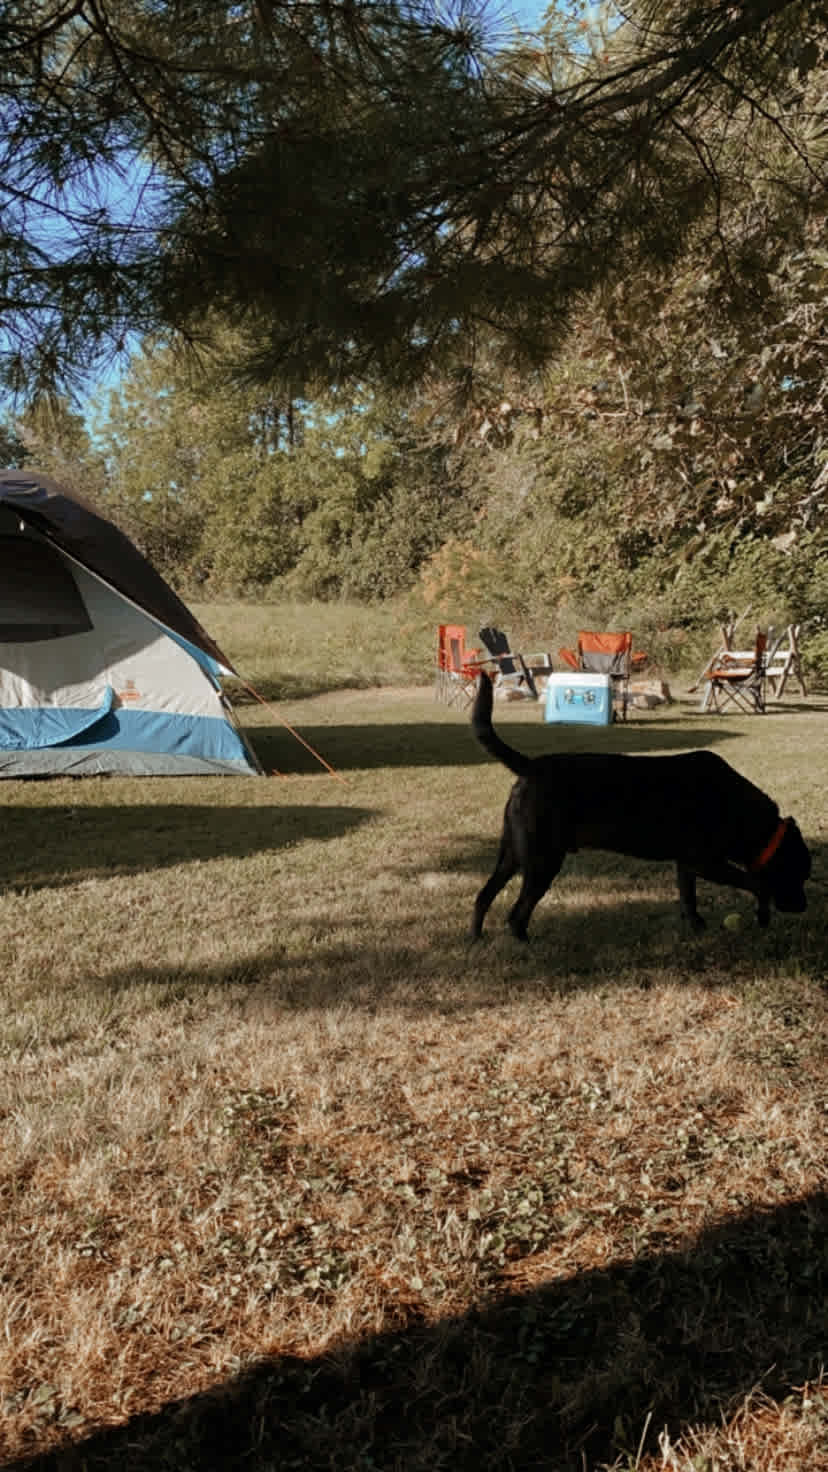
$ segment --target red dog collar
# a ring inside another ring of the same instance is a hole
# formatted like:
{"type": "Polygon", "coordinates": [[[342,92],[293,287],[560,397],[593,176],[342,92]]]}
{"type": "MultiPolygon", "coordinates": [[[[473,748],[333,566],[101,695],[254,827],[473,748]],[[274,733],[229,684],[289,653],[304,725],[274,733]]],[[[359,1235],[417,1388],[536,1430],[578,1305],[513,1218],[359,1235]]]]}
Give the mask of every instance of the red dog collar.
{"type": "Polygon", "coordinates": [[[757,871],[766,866],[778,849],[785,835],[788,825],[789,819],[780,819],[776,829],[767,843],[756,858],[749,866],[750,871],[757,871]]]}

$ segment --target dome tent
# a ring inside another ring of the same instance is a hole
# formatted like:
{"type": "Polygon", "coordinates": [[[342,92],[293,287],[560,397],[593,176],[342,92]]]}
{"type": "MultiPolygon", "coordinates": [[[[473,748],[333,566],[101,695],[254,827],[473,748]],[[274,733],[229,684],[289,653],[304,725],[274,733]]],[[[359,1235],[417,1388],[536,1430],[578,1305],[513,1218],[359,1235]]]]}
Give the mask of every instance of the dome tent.
{"type": "Polygon", "coordinates": [[[162,577],[122,532],[77,496],[38,471],[0,471],[0,778],[43,775],[260,773],[259,765],[237,728],[219,678],[237,671],[162,577]]]}

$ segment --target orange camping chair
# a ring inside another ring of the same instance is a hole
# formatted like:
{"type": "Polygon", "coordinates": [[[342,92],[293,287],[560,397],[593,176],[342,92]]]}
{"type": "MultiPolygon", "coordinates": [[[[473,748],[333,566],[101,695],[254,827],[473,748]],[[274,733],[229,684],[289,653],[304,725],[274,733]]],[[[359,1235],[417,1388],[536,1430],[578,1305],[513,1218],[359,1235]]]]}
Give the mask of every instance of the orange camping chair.
{"type": "Polygon", "coordinates": [[[465,649],[466,626],[439,625],[438,632],[437,663],[435,681],[435,698],[449,705],[457,703],[466,704],[474,697],[475,684],[480,668],[478,649],[465,649]]]}
{"type": "Polygon", "coordinates": [[[576,650],[560,649],[558,654],[569,666],[577,671],[609,675],[612,682],[614,707],[616,712],[620,709],[621,719],[626,720],[629,692],[629,682],[632,665],[632,635],[631,631],[615,632],[582,631],[578,633],[576,650]]]}
{"type": "Polygon", "coordinates": [[[752,714],[764,713],[766,708],[767,656],[767,636],[761,629],[757,629],[753,650],[722,651],[712,666],[702,676],[708,684],[699,709],[722,713],[730,705],[752,714]]]}

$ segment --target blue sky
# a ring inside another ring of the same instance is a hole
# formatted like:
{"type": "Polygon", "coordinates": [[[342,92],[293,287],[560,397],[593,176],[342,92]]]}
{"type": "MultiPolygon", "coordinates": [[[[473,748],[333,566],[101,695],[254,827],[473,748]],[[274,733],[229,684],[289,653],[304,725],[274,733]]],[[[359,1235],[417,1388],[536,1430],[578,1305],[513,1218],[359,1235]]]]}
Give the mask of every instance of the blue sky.
{"type": "Polygon", "coordinates": [[[539,27],[545,13],[549,7],[548,0],[538,4],[532,3],[528,0],[524,0],[524,3],[514,3],[509,6],[509,10],[513,13],[520,26],[524,28],[531,29],[539,27]]]}

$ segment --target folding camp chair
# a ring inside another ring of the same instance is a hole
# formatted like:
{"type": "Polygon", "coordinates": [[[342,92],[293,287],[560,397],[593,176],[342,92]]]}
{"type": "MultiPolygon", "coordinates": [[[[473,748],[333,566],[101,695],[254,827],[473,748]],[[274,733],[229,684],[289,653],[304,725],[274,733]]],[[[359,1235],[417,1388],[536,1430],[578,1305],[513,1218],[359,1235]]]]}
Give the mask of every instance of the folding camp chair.
{"type": "Polygon", "coordinates": [[[711,710],[721,713],[730,705],[750,713],[764,713],[766,708],[767,652],[767,635],[757,628],[753,650],[725,650],[702,677],[708,684],[700,705],[700,710],[711,710]]]}
{"type": "MultiPolygon", "coordinates": [[[[738,616],[731,613],[720,624],[721,642],[715,652],[711,654],[704,667],[692,685],[688,686],[688,693],[695,693],[703,682],[708,679],[711,671],[721,665],[724,656],[733,654],[740,660],[751,660],[753,651],[734,651],[734,639],[738,626],[747,616],[750,611],[750,605],[744,613],[738,616]]],[[[700,708],[705,709],[709,699],[709,690],[705,690],[700,708]]]]}
{"type": "Polygon", "coordinates": [[[476,679],[480,671],[479,649],[465,649],[466,626],[452,625],[439,625],[438,630],[438,641],[435,683],[435,698],[449,705],[457,703],[464,704],[470,702],[474,695],[476,679]]]}
{"type": "Polygon", "coordinates": [[[629,683],[632,661],[632,633],[628,631],[618,632],[600,632],[583,630],[578,632],[576,650],[562,649],[558,651],[561,658],[575,670],[609,675],[612,682],[614,711],[620,712],[622,720],[626,720],[629,697],[629,683]]]}
{"type": "Polygon", "coordinates": [[[551,656],[546,652],[527,654],[511,651],[507,635],[494,626],[488,626],[479,630],[479,637],[496,669],[496,685],[507,692],[511,691],[519,695],[527,694],[534,699],[540,698],[535,678],[552,669],[551,656]]]}
{"type": "Polygon", "coordinates": [[[788,625],[778,637],[773,637],[773,631],[769,629],[766,668],[767,683],[773,699],[781,699],[790,675],[796,680],[802,695],[808,695],[802,670],[799,643],[800,624],[788,625]]]}

